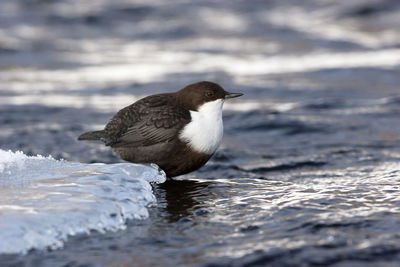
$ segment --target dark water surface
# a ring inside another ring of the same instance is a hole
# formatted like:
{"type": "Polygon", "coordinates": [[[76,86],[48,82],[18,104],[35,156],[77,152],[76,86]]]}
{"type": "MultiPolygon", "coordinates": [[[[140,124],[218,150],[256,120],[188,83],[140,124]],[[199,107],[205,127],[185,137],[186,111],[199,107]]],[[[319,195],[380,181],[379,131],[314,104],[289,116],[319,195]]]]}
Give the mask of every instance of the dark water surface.
{"type": "Polygon", "coordinates": [[[400,8],[398,1],[224,1],[100,1],[28,1],[2,0],[0,15],[0,149],[23,150],[27,154],[49,155],[71,161],[115,163],[120,161],[108,149],[97,143],[76,142],[77,135],[87,130],[100,129],[116,111],[145,95],[176,90],[191,82],[211,80],[219,83],[229,91],[243,92],[245,96],[225,105],[224,122],[225,132],[223,144],[209,163],[199,171],[153,187],[158,203],[150,209],[150,218],[140,221],[131,221],[125,231],[71,237],[62,249],[47,252],[33,251],[26,255],[0,255],[1,266],[353,266],[397,266],[400,262],[400,8]]]}

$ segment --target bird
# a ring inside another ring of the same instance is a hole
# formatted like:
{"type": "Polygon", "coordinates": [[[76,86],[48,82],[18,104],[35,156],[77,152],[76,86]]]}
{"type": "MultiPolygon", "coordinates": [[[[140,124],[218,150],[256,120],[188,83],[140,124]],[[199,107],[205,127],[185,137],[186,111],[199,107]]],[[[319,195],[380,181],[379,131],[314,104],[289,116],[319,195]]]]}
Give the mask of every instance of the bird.
{"type": "Polygon", "coordinates": [[[230,93],[226,91],[217,83],[206,81],[201,81],[187,86],[173,93],[163,93],[147,96],[120,110],[114,115],[102,130],[87,132],[80,135],[77,140],[101,140],[114,151],[119,158],[132,163],[155,163],[165,172],[167,177],[173,177],[189,173],[202,167],[215,153],[221,142],[223,134],[222,108],[225,100],[242,96],[242,93],[230,93]]]}

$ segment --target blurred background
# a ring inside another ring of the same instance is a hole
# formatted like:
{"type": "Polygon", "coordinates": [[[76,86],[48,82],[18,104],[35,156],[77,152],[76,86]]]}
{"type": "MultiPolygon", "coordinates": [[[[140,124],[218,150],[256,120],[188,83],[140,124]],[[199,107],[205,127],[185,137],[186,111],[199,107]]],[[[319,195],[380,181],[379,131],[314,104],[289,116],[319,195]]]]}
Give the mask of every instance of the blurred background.
{"type": "MultiPolygon", "coordinates": [[[[302,105],[310,105],[315,108],[338,108],[337,113],[367,112],[378,109],[376,105],[399,93],[400,33],[400,5],[399,1],[379,0],[332,1],[328,0],[272,1],[179,1],[94,0],[89,2],[70,0],[1,0],[0,19],[0,110],[1,118],[0,143],[2,149],[19,149],[31,154],[50,154],[57,158],[84,161],[107,161],[92,154],[88,155],[87,145],[74,141],[81,132],[92,129],[100,129],[116,111],[146,95],[177,90],[190,83],[206,80],[220,83],[226,90],[246,93],[244,98],[226,105],[227,110],[243,112],[264,110],[280,112],[292,111],[302,105]]],[[[235,121],[236,126],[245,129],[249,121],[235,121]]],[[[317,119],[295,117],[296,123],[317,119]]],[[[260,120],[263,116],[250,116],[249,120],[260,120]]],[[[96,155],[101,147],[95,146],[96,155]]]]}
{"type": "Polygon", "coordinates": [[[400,195],[391,186],[399,182],[400,134],[400,0],[253,0],[249,1],[121,0],[0,0],[0,149],[20,150],[29,155],[50,155],[71,161],[112,163],[120,162],[108,148],[99,143],[79,142],[75,139],[83,132],[102,128],[116,111],[147,95],[175,91],[193,82],[207,80],[219,83],[228,91],[245,93],[243,97],[225,104],[224,122],[225,134],[221,147],[205,168],[183,177],[194,181],[154,188],[160,206],[153,209],[149,221],[128,229],[128,234],[110,234],[106,237],[94,237],[101,245],[95,246],[93,241],[73,240],[67,248],[54,254],[32,254],[27,258],[10,260],[50,265],[70,261],[96,263],[123,259],[127,266],[135,260],[147,265],[167,259],[171,266],[216,263],[208,266],[230,266],[239,258],[239,264],[316,264],[324,265],[353,263],[378,265],[399,260],[399,236],[394,234],[400,225],[400,195]],[[205,225],[204,216],[215,223],[205,225]],[[119,249],[121,239],[126,249],[119,249]]]}

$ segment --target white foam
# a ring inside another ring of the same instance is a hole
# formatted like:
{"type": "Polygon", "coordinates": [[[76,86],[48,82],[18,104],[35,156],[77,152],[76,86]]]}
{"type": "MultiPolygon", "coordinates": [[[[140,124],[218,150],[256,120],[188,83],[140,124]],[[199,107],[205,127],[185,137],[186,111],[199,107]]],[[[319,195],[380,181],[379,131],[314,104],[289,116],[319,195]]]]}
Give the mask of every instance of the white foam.
{"type": "Polygon", "coordinates": [[[15,152],[0,150],[0,253],[25,253],[32,249],[54,249],[62,247],[68,236],[78,234],[89,233],[93,230],[100,232],[121,230],[125,228],[128,219],[142,219],[148,217],[147,206],[156,201],[151,188],[150,182],[162,183],[166,180],[165,174],[154,165],[150,166],[129,163],[111,164],[84,164],[75,162],[59,161],[52,158],[43,156],[29,157],[21,152],[15,152]]]}

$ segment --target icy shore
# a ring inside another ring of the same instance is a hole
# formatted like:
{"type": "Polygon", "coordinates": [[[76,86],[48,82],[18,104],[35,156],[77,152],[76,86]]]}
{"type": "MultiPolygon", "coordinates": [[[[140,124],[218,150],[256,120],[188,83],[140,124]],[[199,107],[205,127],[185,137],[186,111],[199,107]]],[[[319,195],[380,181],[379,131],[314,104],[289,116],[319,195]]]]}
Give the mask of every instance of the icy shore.
{"type": "Polygon", "coordinates": [[[99,232],[114,231],[125,228],[127,219],[142,219],[148,217],[147,206],[156,202],[150,183],[161,183],[165,181],[165,174],[155,166],[148,166],[128,163],[110,164],[86,164],[56,160],[50,157],[37,156],[31,157],[19,152],[15,152],[0,150],[0,253],[25,253],[32,249],[54,249],[62,247],[68,236],[85,233],[95,230],[99,232]]]}

